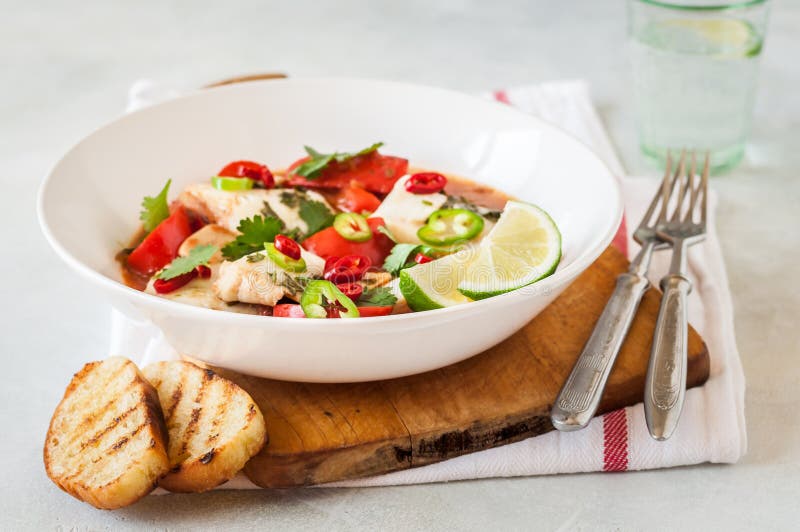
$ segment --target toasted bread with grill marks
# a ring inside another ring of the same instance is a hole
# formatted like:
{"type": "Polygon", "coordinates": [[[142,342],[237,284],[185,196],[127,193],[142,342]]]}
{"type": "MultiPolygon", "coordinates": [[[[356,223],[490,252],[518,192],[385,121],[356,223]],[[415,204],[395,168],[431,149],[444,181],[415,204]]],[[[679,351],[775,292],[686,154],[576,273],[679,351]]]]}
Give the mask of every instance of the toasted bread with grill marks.
{"type": "Polygon", "coordinates": [[[98,508],[113,509],[131,504],[152,491],[160,478],[170,469],[167,451],[167,434],[156,392],[131,361],[120,357],[114,357],[103,361],[88,363],[74,376],[52,418],[44,447],[44,462],[48,476],[66,492],[98,508]]]}
{"type": "Polygon", "coordinates": [[[243,468],[247,461],[262,448],[266,441],[266,429],[263,416],[252,398],[239,386],[209,370],[184,361],[172,361],[150,364],[142,370],[158,392],[169,435],[168,453],[171,467],[170,472],[162,478],[159,485],[168,490],[178,492],[200,492],[209,490],[227,481],[243,468]]]}

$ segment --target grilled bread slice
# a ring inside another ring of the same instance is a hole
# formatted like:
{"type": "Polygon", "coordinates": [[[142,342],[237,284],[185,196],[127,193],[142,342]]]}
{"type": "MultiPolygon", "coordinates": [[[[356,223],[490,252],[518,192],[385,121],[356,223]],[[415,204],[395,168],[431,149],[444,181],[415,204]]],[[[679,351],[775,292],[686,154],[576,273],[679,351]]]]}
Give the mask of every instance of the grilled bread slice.
{"type": "Polygon", "coordinates": [[[74,376],[52,418],[44,447],[44,462],[48,476],[61,488],[72,495],[98,508],[113,509],[131,504],[151,491],[157,484],[159,478],[170,470],[167,449],[167,435],[156,392],[131,361],[119,356],[102,361],[88,363],[74,376]]]}
{"type": "Polygon", "coordinates": [[[243,468],[247,461],[262,448],[266,440],[266,429],[263,416],[252,398],[237,385],[209,370],[184,361],[171,361],[152,364],[143,369],[144,374],[158,391],[169,435],[168,453],[172,470],[159,482],[161,487],[174,492],[200,492],[212,489],[230,479],[243,468]]]}

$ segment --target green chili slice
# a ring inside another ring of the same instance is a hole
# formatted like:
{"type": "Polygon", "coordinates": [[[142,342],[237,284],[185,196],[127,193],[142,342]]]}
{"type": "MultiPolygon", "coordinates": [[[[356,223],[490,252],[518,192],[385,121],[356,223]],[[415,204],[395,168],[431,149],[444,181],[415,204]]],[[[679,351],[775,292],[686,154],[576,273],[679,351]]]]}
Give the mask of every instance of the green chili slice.
{"type": "Polygon", "coordinates": [[[466,209],[443,209],[434,212],[429,218],[426,224],[418,230],[417,235],[424,243],[434,246],[445,246],[473,239],[480,234],[484,226],[484,221],[481,216],[466,209]]]}
{"type": "Polygon", "coordinates": [[[353,301],[341,292],[332,282],[323,280],[312,280],[307,285],[301,297],[300,303],[301,307],[307,318],[327,318],[328,314],[327,309],[332,306],[338,307],[340,318],[355,318],[359,317],[359,312],[353,301]]]}
{"type": "Polygon", "coordinates": [[[227,191],[243,191],[252,189],[254,185],[254,180],[247,178],[219,176],[215,176],[211,178],[212,186],[218,190],[227,191]]]}
{"type": "Polygon", "coordinates": [[[279,267],[288,272],[297,273],[305,272],[307,268],[305,260],[301,257],[300,259],[294,259],[284,254],[275,247],[273,243],[265,243],[265,250],[270,260],[279,267]]]}
{"type": "Polygon", "coordinates": [[[338,234],[349,241],[358,242],[364,242],[370,240],[372,236],[372,232],[366,218],[363,215],[355,213],[338,213],[334,219],[333,226],[338,234]]]}

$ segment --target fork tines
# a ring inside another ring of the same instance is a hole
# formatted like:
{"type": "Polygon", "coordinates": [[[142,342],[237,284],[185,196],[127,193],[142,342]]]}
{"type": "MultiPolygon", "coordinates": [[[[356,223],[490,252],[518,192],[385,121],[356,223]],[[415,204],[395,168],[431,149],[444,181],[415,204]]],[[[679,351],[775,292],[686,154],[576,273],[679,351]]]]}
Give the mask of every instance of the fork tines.
{"type": "Polygon", "coordinates": [[[660,200],[661,208],[657,221],[658,224],[673,223],[681,223],[690,224],[694,222],[704,224],[706,220],[707,208],[707,185],[709,170],[709,153],[706,152],[703,170],[698,181],[697,176],[697,159],[694,150],[689,155],[690,163],[687,169],[687,150],[682,150],[678,164],[673,175],[669,179],[669,172],[672,158],[669,152],[667,156],[667,169],[662,183],[660,200]],[[700,204],[699,220],[695,220],[695,213],[699,200],[700,204]],[[688,193],[689,201],[685,201],[688,193]],[[677,186],[678,194],[674,193],[677,186]]]}

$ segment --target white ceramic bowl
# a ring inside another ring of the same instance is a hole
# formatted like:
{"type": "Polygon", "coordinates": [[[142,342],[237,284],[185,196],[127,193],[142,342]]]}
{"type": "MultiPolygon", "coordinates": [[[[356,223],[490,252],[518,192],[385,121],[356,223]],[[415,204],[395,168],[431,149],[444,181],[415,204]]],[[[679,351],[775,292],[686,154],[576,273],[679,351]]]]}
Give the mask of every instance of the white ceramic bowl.
{"type": "Polygon", "coordinates": [[[507,106],[441,89],[389,82],[342,79],[293,79],[249,83],[201,91],[127,115],[94,132],[69,151],[55,166],[40,188],[39,215],[43,232],[59,256],[93,286],[102,290],[116,308],[133,318],[152,320],[179,352],[240,372],[279,379],[318,382],[352,382],[399,377],[449,365],[479,353],[513,334],[545,307],[608,247],[621,218],[621,196],[615,179],[600,159],[581,143],[551,125],[507,106]],[[203,180],[232,159],[254,159],[281,168],[296,159],[305,143],[323,151],[358,148],[379,140],[385,142],[384,152],[408,157],[413,165],[465,176],[541,206],[552,215],[563,235],[563,259],[555,274],[525,289],[461,306],[419,313],[355,320],[316,320],[263,317],[216,311],[180,304],[139,292],[122,285],[114,256],[137,228],[140,199],[159,190],[168,177],[173,179],[173,195],[188,183],[203,180]]]}

